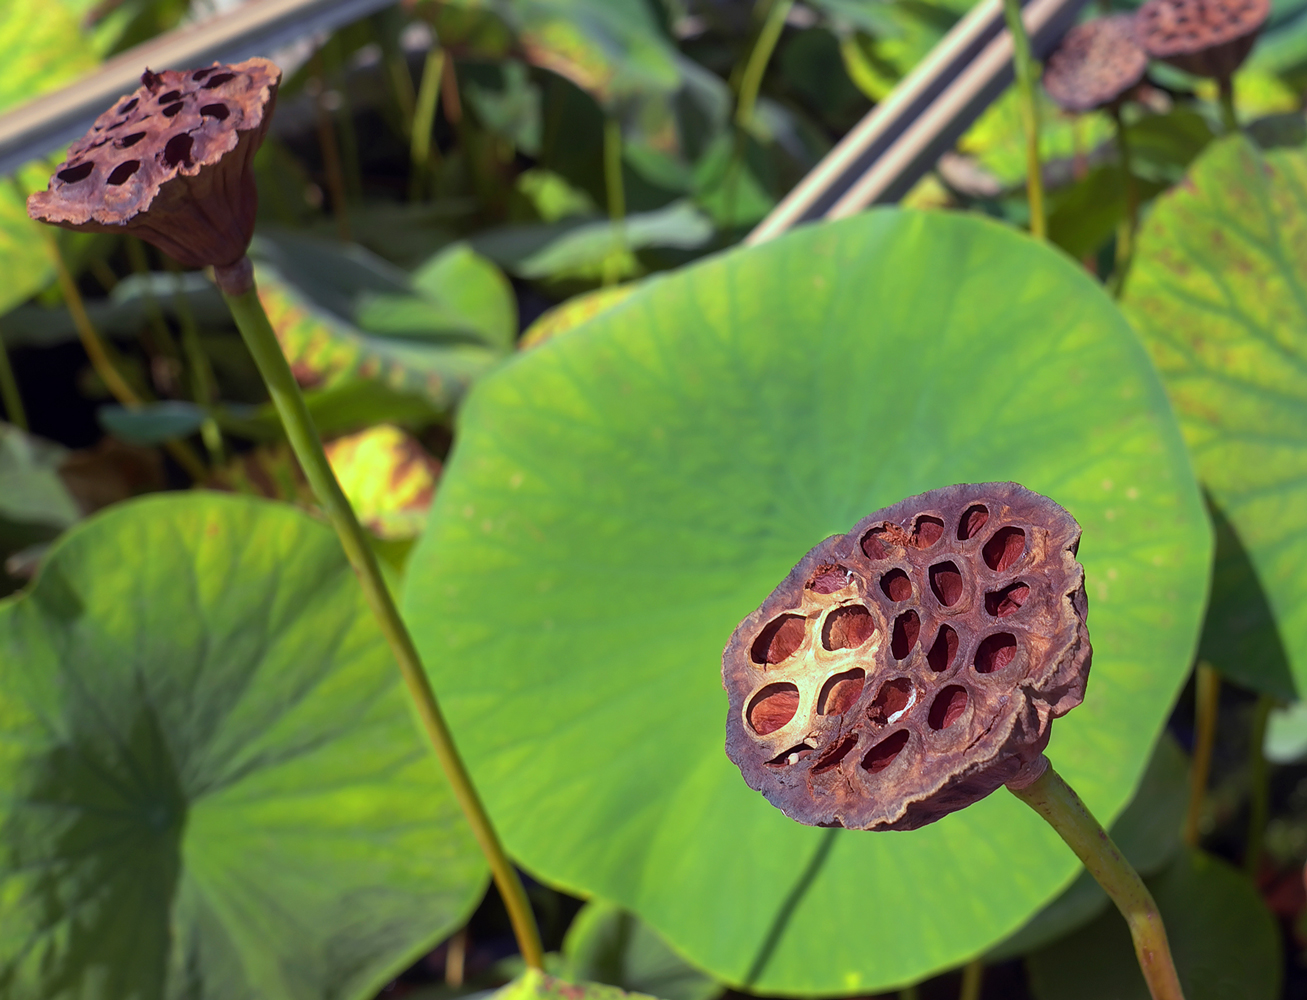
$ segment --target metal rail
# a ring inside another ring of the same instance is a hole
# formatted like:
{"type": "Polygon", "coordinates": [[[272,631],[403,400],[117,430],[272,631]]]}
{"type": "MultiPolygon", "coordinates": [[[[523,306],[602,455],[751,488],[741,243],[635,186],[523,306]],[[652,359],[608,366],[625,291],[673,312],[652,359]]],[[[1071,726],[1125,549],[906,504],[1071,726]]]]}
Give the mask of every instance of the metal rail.
{"type": "Polygon", "coordinates": [[[252,0],[233,11],[177,29],[119,54],[73,84],[29,102],[0,117],[0,177],[15,170],[28,161],[54,151],[83,134],[102,111],[122,95],[137,88],[143,68],[163,69],[201,65],[215,60],[228,62],[271,53],[281,46],[318,31],[329,31],[393,4],[395,0],[252,0]]]}
{"type": "MultiPolygon", "coordinates": [[[[903,196],[1013,80],[1011,37],[1004,26],[1002,0],[984,0],[957,23],[930,53],[772,210],[744,241],[748,246],[764,242],[799,224],[821,218],[843,218],[876,203],[892,202],[903,196]]],[[[1028,0],[1022,12],[1035,56],[1042,59],[1058,42],[1088,0],[1028,0]]]]}
{"type": "MultiPolygon", "coordinates": [[[[1002,0],[982,0],[776,207],[746,238],[748,245],[763,242],[802,222],[851,215],[870,205],[897,200],[935,163],[1012,80],[1012,44],[1003,22],[1002,0]]],[[[28,103],[0,117],[0,176],[56,149],[85,132],[101,110],[136,86],[143,67],[166,68],[266,55],[282,45],[317,31],[328,31],[390,5],[396,0],[253,0],[231,12],[172,32],[118,55],[78,82],[28,103]]],[[[1027,0],[1023,13],[1036,57],[1046,56],[1088,0],[1027,0]]]]}

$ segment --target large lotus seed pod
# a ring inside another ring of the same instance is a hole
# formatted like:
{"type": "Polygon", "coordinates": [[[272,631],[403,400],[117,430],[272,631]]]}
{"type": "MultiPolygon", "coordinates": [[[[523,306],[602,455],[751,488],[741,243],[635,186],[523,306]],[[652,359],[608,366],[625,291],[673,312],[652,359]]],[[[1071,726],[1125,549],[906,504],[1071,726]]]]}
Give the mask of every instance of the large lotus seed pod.
{"type": "Polygon", "coordinates": [[[791,817],[806,824],[864,829],[912,830],[979,800],[1007,782],[1038,776],[1053,720],[1082,702],[1091,657],[1083,570],[1075,557],[1081,530],[1059,505],[1012,482],[951,486],[915,496],[868,516],[848,534],[830,537],[810,551],[771,595],[737,627],[723,655],[723,681],[729,698],[726,749],[749,785],[791,817]]]}
{"type": "Polygon", "coordinates": [[[1109,105],[1119,100],[1142,80],[1147,68],[1148,56],[1136,40],[1133,17],[1128,14],[1087,21],[1071,28],[1049,58],[1043,77],[1043,84],[1051,99],[1066,111],[1085,112],[1109,105]]]}
{"type": "Polygon", "coordinates": [[[55,172],[46,191],[33,193],[26,204],[31,217],[70,229],[97,232],[130,232],[152,243],[186,266],[229,265],[242,259],[253,234],[257,197],[251,162],[268,128],[281,75],[280,69],[270,61],[256,58],[234,65],[216,64],[193,71],[144,72],[141,86],[99,117],[86,135],[72,145],[67,159],[55,172]]]}
{"type": "Polygon", "coordinates": [[[1151,57],[1163,60],[1195,75],[1227,79],[1242,63],[1252,48],[1257,34],[1269,15],[1271,0],[1150,0],[1136,12],[1136,29],[1141,43],[1151,57]]]}

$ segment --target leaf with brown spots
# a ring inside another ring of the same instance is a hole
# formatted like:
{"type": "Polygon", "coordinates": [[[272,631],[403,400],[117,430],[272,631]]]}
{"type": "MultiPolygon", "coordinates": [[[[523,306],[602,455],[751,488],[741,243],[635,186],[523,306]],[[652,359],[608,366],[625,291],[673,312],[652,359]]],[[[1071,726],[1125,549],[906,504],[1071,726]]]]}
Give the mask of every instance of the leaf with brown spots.
{"type": "Polygon", "coordinates": [[[1218,550],[1203,651],[1224,673],[1255,689],[1290,700],[1307,689],[1307,454],[1307,150],[1286,148],[1263,154],[1239,136],[1214,144],[1194,163],[1186,182],[1159,199],[1142,230],[1123,302],[1161,374],[1199,474],[1217,513],[1218,550]]]}

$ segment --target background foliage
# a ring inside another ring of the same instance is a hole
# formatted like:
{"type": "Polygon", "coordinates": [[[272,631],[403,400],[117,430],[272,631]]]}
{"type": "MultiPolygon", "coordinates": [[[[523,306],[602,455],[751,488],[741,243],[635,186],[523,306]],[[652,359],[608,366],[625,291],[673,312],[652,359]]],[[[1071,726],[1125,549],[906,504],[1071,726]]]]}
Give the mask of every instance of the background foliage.
{"type": "MultiPolygon", "coordinates": [[[[945,483],[1014,478],[1066,505],[1083,525],[1095,659],[1086,704],[1057,724],[1049,755],[1100,815],[1162,904],[1189,998],[1299,996],[1307,977],[1307,716],[1298,700],[1307,659],[1299,510],[1304,308],[1307,0],[1279,0],[1235,86],[1242,135],[1225,136],[1214,85],[1158,63],[1122,110],[1128,177],[1111,114],[1042,111],[1052,247],[1026,238],[1024,137],[1014,96],[1002,96],[895,208],[808,228],[754,250],[733,247],[948,32],[971,0],[414,0],[274,54],[286,72],[272,131],[256,162],[261,205],[254,255],[263,299],[349,497],[372,534],[477,781],[528,884],[556,976],[603,983],[584,996],[709,1000],[723,993],[839,996],[914,987],[928,1000],[958,993],[957,966],[980,962],[988,1000],[1142,994],[1117,915],[1059,842],[1005,794],[909,835],[799,828],[747,790],[722,753],[719,651],[734,626],[812,545],[879,506],[945,483]],[[1224,675],[1208,791],[1191,800],[1192,667],[1201,659],[1224,675]],[[1136,200],[1142,223],[1132,259],[1117,253],[1136,200]]],[[[129,238],[44,232],[25,219],[23,196],[44,184],[58,152],[0,182],[0,338],[25,406],[0,431],[0,770],[0,992],[16,996],[455,997],[503,984],[520,971],[503,911],[392,676],[393,668],[289,449],[253,366],[212,284],[129,238]],[[115,398],[88,361],[56,258],[140,406],[115,398]]],[[[0,10],[0,114],[144,40],[213,13],[201,0],[10,0],[0,10]]],[[[508,996],[583,996],[558,978],[527,974],[508,996]]]]}

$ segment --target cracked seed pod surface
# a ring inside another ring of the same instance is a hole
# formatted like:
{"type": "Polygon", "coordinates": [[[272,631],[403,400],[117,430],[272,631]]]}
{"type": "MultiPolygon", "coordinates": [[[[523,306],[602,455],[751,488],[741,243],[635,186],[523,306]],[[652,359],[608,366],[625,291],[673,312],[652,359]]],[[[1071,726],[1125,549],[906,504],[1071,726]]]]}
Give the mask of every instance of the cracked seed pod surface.
{"type": "Polygon", "coordinates": [[[907,499],[862,519],[849,534],[832,536],[810,551],[771,595],[734,632],[723,655],[723,683],[729,698],[726,751],[749,785],[792,818],[810,825],[883,830],[913,830],[984,797],[1038,763],[1049,738],[1051,722],[1082,702],[1091,659],[1083,569],[1075,558],[1081,529],[1058,504],[1015,483],[952,485],[907,499]]]}
{"type": "Polygon", "coordinates": [[[1051,99],[1066,111],[1085,112],[1113,103],[1139,83],[1147,69],[1148,57],[1135,38],[1134,18],[1128,14],[1087,21],[1071,28],[1048,60],[1043,79],[1044,86],[1051,99]]]}
{"type": "Polygon", "coordinates": [[[1220,78],[1229,76],[1243,63],[1270,11],[1270,0],[1149,0],[1136,13],[1136,28],[1141,43],[1151,57],[1163,60],[1195,75],[1220,78]]]}
{"type": "Polygon", "coordinates": [[[268,128],[282,71],[269,60],[256,58],[234,65],[217,64],[197,70],[153,72],[145,70],[140,88],[115,102],[71,148],[67,159],[55,172],[46,191],[31,194],[26,205],[32,218],[76,230],[99,232],[130,232],[161,248],[186,266],[229,265],[243,258],[253,233],[257,200],[251,161],[268,128]]]}

